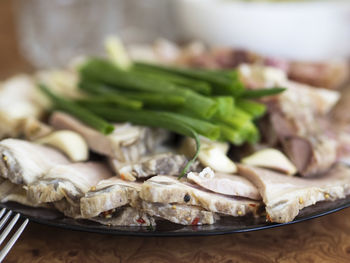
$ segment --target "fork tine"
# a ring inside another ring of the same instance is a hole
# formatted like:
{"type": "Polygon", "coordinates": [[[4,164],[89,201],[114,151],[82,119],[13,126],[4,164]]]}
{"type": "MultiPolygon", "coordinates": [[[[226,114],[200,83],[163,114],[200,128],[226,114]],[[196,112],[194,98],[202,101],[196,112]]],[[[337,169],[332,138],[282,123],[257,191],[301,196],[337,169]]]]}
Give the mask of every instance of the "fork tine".
{"type": "Polygon", "coordinates": [[[2,218],[2,217],[6,211],[6,208],[3,208],[0,212],[0,218],[2,218]]]}
{"type": "Polygon", "coordinates": [[[0,246],[4,240],[12,229],[18,220],[20,216],[20,215],[18,212],[15,216],[10,222],[4,230],[0,236],[0,246]]]}
{"type": "Polygon", "coordinates": [[[19,228],[9,241],[4,247],[1,251],[0,254],[0,262],[2,262],[2,261],[8,253],[9,251],[15,243],[24,230],[29,221],[30,220],[26,219],[19,228]]]}
{"type": "Polygon", "coordinates": [[[0,222],[0,231],[4,225],[7,221],[9,217],[12,213],[12,212],[13,211],[9,210],[2,220],[0,222]]]}

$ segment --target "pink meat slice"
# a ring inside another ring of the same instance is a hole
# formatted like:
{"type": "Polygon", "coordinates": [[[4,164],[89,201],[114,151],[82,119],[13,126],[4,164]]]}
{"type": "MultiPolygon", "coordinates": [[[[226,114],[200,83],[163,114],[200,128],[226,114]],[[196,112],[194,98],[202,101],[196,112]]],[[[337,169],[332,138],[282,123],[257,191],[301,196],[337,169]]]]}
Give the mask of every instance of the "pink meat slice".
{"type": "Polygon", "coordinates": [[[267,219],[273,222],[284,223],[292,221],[298,215],[300,210],[321,201],[332,201],[343,198],[350,194],[350,169],[344,166],[340,165],[335,166],[328,172],[321,177],[313,178],[307,178],[291,177],[268,170],[244,165],[239,165],[239,174],[243,175],[257,187],[261,195],[266,206],[267,219]]]}

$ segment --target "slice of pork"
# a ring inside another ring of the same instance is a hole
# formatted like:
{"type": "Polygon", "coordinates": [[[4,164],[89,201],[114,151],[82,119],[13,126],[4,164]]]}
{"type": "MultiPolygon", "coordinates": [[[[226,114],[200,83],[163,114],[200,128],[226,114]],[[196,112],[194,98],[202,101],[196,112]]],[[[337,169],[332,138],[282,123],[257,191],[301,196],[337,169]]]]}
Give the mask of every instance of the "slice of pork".
{"type": "Polygon", "coordinates": [[[298,214],[300,210],[321,201],[332,201],[343,198],[350,193],[350,169],[340,165],[335,167],[322,177],[316,178],[303,178],[291,177],[261,168],[249,167],[250,166],[239,165],[239,173],[246,177],[257,186],[266,206],[267,219],[272,222],[284,223],[292,221],[298,214]]]}
{"type": "Polygon", "coordinates": [[[339,162],[347,165],[350,166],[350,125],[346,125],[348,126],[339,127],[339,130],[336,130],[334,135],[337,141],[338,146],[337,149],[337,157],[339,162]]]}
{"type": "Polygon", "coordinates": [[[148,213],[149,215],[165,219],[169,221],[177,224],[186,225],[203,225],[214,224],[218,216],[215,215],[215,213],[207,211],[202,208],[194,206],[174,204],[151,203],[143,201],[141,204],[142,210],[148,213]]]}
{"type": "Polygon", "coordinates": [[[269,113],[271,114],[272,124],[277,133],[280,138],[285,136],[292,135],[305,136],[313,134],[324,133],[322,129],[322,121],[331,110],[335,106],[339,99],[341,93],[323,89],[314,89],[310,87],[296,83],[292,83],[288,82],[287,90],[278,96],[266,99],[269,107],[269,113]]]}
{"type": "Polygon", "coordinates": [[[52,168],[57,165],[64,164],[68,164],[69,160],[60,152],[52,148],[17,139],[6,139],[0,142],[0,152],[1,156],[0,161],[0,166],[1,176],[16,184],[20,184],[27,185],[32,183],[43,176],[52,168]]]}
{"type": "Polygon", "coordinates": [[[27,206],[36,207],[45,207],[49,206],[45,204],[37,204],[30,201],[27,197],[27,192],[25,188],[21,185],[18,185],[13,183],[6,179],[0,178],[0,202],[3,203],[10,202],[10,201],[19,203],[27,206]]]}
{"type": "Polygon", "coordinates": [[[0,178],[0,199],[2,203],[2,200],[12,192],[16,191],[18,187],[22,187],[21,186],[14,184],[8,180],[3,178],[0,178]]]}
{"type": "Polygon", "coordinates": [[[139,201],[138,198],[138,193],[141,187],[141,183],[125,181],[116,176],[109,179],[103,180],[96,185],[96,186],[84,195],[80,200],[81,213],[84,218],[92,218],[97,216],[101,213],[113,209],[129,204],[135,207],[139,201]]]}
{"type": "Polygon", "coordinates": [[[286,88],[284,92],[276,96],[270,96],[263,99],[263,102],[267,104],[269,112],[272,116],[272,124],[279,137],[284,136],[296,135],[301,136],[307,135],[316,132],[320,132],[321,126],[317,120],[329,113],[339,100],[340,96],[339,92],[310,86],[291,81],[289,81],[283,73],[274,69],[258,66],[243,65],[240,69],[243,81],[249,89],[268,88],[272,86],[280,86],[286,88]]]}
{"type": "Polygon", "coordinates": [[[203,188],[219,194],[224,194],[224,195],[244,197],[249,198],[255,200],[262,200],[258,190],[250,181],[245,178],[241,176],[232,174],[215,173],[209,169],[211,168],[205,168],[202,172],[198,173],[191,172],[187,174],[187,178],[203,188]],[[209,172],[206,170],[210,170],[209,172]]]}
{"type": "Polygon", "coordinates": [[[265,67],[257,66],[242,65],[240,68],[241,75],[249,88],[255,89],[259,87],[268,87],[273,81],[275,85],[287,88],[287,90],[277,96],[268,97],[262,100],[267,104],[270,117],[271,125],[289,158],[293,161],[301,174],[305,176],[312,176],[316,174],[326,172],[336,161],[337,145],[324,128],[323,122],[327,122],[326,116],[339,100],[340,94],[339,92],[314,87],[290,81],[280,72],[265,67]]]}
{"type": "MultiPolygon", "coordinates": [[[[115,159],[110,162],[116,173],[123,178],[128,178],[132,177],[139,178],[143,178],[152,176],[160,174],[173,175],[180,175],[188,161],[184,155],[180,155],[171,153],[162,153],[159,154],[148,156],[143,157],[138,161],[128,164],[124,164],[120,163],[115,159]]],[[[190,168],[191,171],[196,171],[198,166],[196,161],[190,168]]]]}
{"type": "Polygon", "coordinates": [[[52,203],[55,208],[66,216],[69,217],[76,219],[81,219],[82,217],[80,210],[79,200],[75,200],[75,202],[73,202],[70,200],[64,198],[58,201],[52,203]]]}
{"type": "Polygon", "coordinates": [[[329,170],[332,165],[337,161],[337,154],[339,146],[339,139],[332,135],[331,127],[329,130],[330,123],[324,119],[322,120],[318,118],[310,119],[307,121],[303,121],[303,119],[299,119],[292,115],[281,114],[273,111],[270,115],[271,123],[277,134],[282,145],[284,151],[294,164],[301,175],[306,176],[312,176],[323,173],[329,170]]]}
{"type": "Polygon", "coordinates": [[[282,140],[282,143],[286,152],[293,162],[297,168],[300,174],[304,176],[313,176],[327,172],[337,159],[337,142],[331,138],[324,136],[310,136],[306,137],[292,136],[291,137],[287,137],[282,140]]]}
{"type": "Polygon", "coordinates": [[[348,109],[350,98],[350,83],[343,88],[341,93],[341,97],[338,103],[334,108],[331,113],[331,117],[336,123],[345,124],[349,124],[350,122],[350,113],[348,109]]]}
{"type": "Polygon", "coordinates": [[[57,129],[65,129],[72,130],[82,135],[87,142],[90,149],[98,153],[117,159],[118,161],[126,163],[138,160],[140,157],[155,150],[156,146],[165,140],[168,133],[160,129],[154,129],[146,127],[136,126],[127,123],[125,124],[116,124],[114,132],[109,135],[104,135],[96,130],[84,124],[70,115],[60,112],[55,112],[50,119],[50,124],[57,129]]]}
{"type": "Polygon", "coordinates": [[[40,203],[55,202],[65,198],[72,202],[76,202],[78,206],[81,197],[100,181],[112,177],[112,173],[105,164],[96,162],[88,162],[86,163],[75,163],[63,165],[58,165],[49,170],[47,174],[39,180],[28,186],[28,197],[36,203],[40,203]]]}
{"type": "Polygon", "coordinates": [[[239,67],[239,71],[241,79],[248,89],[270,88],[276,86],[284,87],[287,90],[277,96],[266,97],[265,101],[277,103],[282,112],[291,114],[292,117],[296,114],[302,116],[303,112],[306,117],[310,114],[323,115],[327,113],[333,108],[340,98],[340,94],[339,92],[315,87],[288,80],[284,72],[274,68],[255,65],[248,65],[246,64],[239,67]]]}
{"type": "Polygon", "coordinates": [[[102,214],[97,217],[89,218],[89,220],[94,221],[100,223],[104,225],[115,226],[155,226],[156,224],[155,219],[145,212],[135,208],[127,206],[123,206],[115,209],[110,213],[102,214]]]}
{"type": "Polygon", "coordinates": [[[145,220],[150,216],[154,216],[166,219],[172,222],[186,225],[190,225],[191,223],[202,224],[210,224],[214,223],[214,214],[197,207],[180,205],[178,206],[168,204],[154,203],[148,203],[139,199],[139,193],[142,183],[124,181],[117,177],[114,177],[110,179],[102,181],[96,186],[96,189],[87,193],[85,197],[81,199],[81,210],[84,218],[85,218],[105,224],[120,225],[126,224],[133,225],[149,225],[149,220],[145,220]],[[125,220],[120,219],[124,217],[119,215],[119,211],[126,206],[130,206],[133,208],[128,208],[129,213],[140,215],[143,210],[143,216],[131,216],[130,221],[124,222],[125,220]],[[117,215],[113,212],[117,210],[117,215]]]}
{"type": "Polygon", "coordinates": [[[172,203],[198,206],[212,212],[225,214],[235,216],[242,216],[249,213],[256,213],[260,203],[256,201],[222,195],[206,191],[197,187],[197,186],[185,181],[179,181],[177,178],[168,176],[155,176],[144,182],[140,192],[140,198],[148,202],[157,203],[155,202],[166,204],[172,203]]]}
{"type": "Polygon", "coordinates": [[[287,88],[287,90],[277,96],[269,97],[263,100],[267,103],[269,113],[271,116],[272,125],[279,138],[292,135],[297,136],[304,136],[325,133],[322,129],[322,121],[337,103],[340,96],[339,92],[322,89],[317,89],[297,83],[286,81],[288,82],[280,82],[282,86],[287,88]]]}
{"type": "Polygon", "coordinates": [[[349,78],[349,65],[348,61],[344,60],[334,60],[320,63],[312,62],[292,62],[289,67],[288,74],[289,78],[299,82],[306,83],[318,87],[323,87],[331,89],[336,89],[342,86],[349,78]]]}

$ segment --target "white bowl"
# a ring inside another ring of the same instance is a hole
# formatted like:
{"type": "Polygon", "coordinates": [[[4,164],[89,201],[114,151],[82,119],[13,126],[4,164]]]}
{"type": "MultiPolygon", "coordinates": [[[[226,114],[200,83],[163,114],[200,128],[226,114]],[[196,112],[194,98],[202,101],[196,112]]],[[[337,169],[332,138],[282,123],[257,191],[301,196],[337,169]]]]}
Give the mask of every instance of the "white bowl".
{"type": "Polygon", "coordinates": [[[223,0],[175,0],[175,8],[178,26],[182,36],[188,39],[198,39],[212,45],[222,45],[248,49],[266,55],[283,57],[291,59],[316,60],[345,57],[350,55],[350,1],[340,1],[334,0],[324,1],[280,2],[250,2],[223,0]]]}

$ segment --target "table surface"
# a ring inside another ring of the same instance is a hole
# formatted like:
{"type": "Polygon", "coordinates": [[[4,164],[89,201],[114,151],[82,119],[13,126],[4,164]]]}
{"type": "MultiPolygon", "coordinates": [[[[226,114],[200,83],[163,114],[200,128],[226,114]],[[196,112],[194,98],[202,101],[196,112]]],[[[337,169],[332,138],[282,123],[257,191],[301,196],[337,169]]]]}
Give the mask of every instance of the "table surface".
{"type": "MultiPolygon", "coordinates": [[[[253,232],[211,237],[145,238],[114,236],[72,231],[45,226],[30,222],[25,231],[9,254],[4,262],[121,262],[241,262],[350,262],[350,208],[337,213],[309,221],[274,229],[253,232]]],[[[14,29],[13,12],[11,5],[12,0],[0,0],[0,78],[7,77],[17,72],[31,70],[30,65],[20,54],[14,29]]]]}

